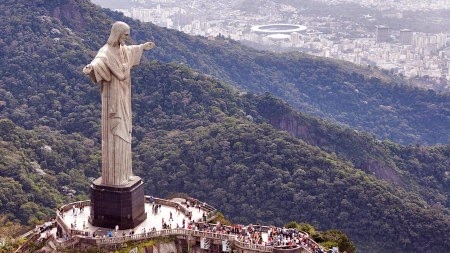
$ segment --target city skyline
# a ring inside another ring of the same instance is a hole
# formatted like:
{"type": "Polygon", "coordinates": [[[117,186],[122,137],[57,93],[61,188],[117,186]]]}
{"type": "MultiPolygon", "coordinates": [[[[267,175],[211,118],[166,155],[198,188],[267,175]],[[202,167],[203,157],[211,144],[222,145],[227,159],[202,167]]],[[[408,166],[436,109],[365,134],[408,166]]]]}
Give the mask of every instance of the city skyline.
{"type": "MultiPolygon", "coordinates": [[[[448,30],[439,32],[428,32],[419,31],[404,24],[400,28],[396,23],[382,22],[384,17],[395,21],[403,19],[403,12],[392,11],[384,12],[385,7],[395,8],[400,4],[395,1],[382,1],[368,0],[360,2],[360,6],[370,6],[380,11],[372,14],[349,12],[345,15],[318,15],[321,13],[310,13],[301,6],[295,6],[286,1],[279,3],[272,1],[259,1],[263,4],[259,6],[246,6],[243,0],[236,4],[217,3],[211,4],[205,1],[192,1],[180,3],[174,0],[131,0],[122,2],[122,6],[129,7],[115,9],[130,17],[171,29],[175,29],[191,35],[207,37],[211,39],[218,36],[224,36],[256,48],[277,51],[300,51],[312,55],[337,59],[352,62],[359,65],[375,66],[410,79],[426,79],[426,82],[419,82],[424,88],[447,89],[447,83],[450,79],[450,54],[448,30]],[[303,31],[288,33],[276,33],[266,34],[253,31],[252,28],[258,25],[279,24],[277,23],[300,25],[308,27],[303,31]],[[376,14],[381,13],[381,18],[376,14]],[[200,9],[203,14],[199,15],[200,9]]],[[[405,1],[402,6],[403,10],[414,10],[421,6],[423,1],[405,1]]],[[[326,3],[332,5],[354,3],[354,0],[335,0],[326,3]]],[[[450,0],[440,0],[440,4],[443,10],[450,9],[450,0]]],[[[101,0],[95,2],[108,8],[101,0]]],[[[314,1],[320,4],[325,1],[314,1]]]]}

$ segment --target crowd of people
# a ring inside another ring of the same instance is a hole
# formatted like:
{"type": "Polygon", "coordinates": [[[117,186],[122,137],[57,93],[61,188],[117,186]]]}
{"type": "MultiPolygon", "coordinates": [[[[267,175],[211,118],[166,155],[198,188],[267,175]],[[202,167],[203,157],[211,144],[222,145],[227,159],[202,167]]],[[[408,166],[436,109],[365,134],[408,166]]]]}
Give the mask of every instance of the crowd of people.
{"type": "Polygon", "coordinates": [[[194,230],[204,231],[214,233],[235,235],[237,240],[241,242],[253,245],[257,245],[275,247],[282,247],[299,245],[310,250],[311,252],[318,253],[323,253],[324,251],[320,246],[311,239],[307,233],[301,232],[296,229],[290,228],[281,228],[273,226],[267,227],[260,226],[259,224],[255,225],[251,224],[247,226],[239,225],[227,226],[220,224],[193,223],[192,225],[194,230]]]}
{"type": "MultiPolygon", "coordinates": [[[[192,199],[187,200],[174,206],[174,214],[170,210],[167,217],[163,217],[161,221],[161,229],[171,229],[180,228],[211,233],[233,235],[237,241],[247,244],[271,247],[293,247],[298,245],[307,249],[311,252],[317,253],[321,253],[325,252],[319,245],[309,238],[308,234],[292,228],[281,228],[273,226],[262,226],[258,224],[254,225],[251,224],[247,226],[236,224],[238,225],[227,226],[219,223],[215,224],[210,224],[206,223],[206,219],[208,212],[205,207],[205,203],[192,199]],[[198,209],[199,212],[203,211],[202,219],[197,221],[192,219],[192,212],[187,212],[187,216],[181,219],[181,224],[177,223],[173,224],[174,220],[174,215],[179,215],[182,207],[179,205],[185,205],[187,210],[192,207],[198,209]]],[[[157,231],[156,227],[148,228],[142,228],[141,231],[130,230],[129,232],[122,231],[119,234],[117,226],[115,231],[111,230],[107,234],[99,237],[113,237],[131,235],[138,233],[144,234],[157,231]]],[[[162,206],[151,200],[152,206],[152,215],[160,214],[162,206]]],[[[78,213],[83,213],[84,205],[74,205],[72,209],[73,215],[76,217],[78,213]]],[[[76,220],[71,225],[72,230],[77,227],[76,220]]],[[[93,233],[92,237],[98,237],[100,235],[93,233]]],[[[60,210],[60,215],[64,215],[64,211],[60,210]]],[[[86,226],[83,223],[83,229],[86,226]]]]}
{"type": "MultiPolygon", "coordinates": [[[[198,211],[204,210],[202,220],[197,222],[191,219],[190,215],[187,220],[182,219],[182,225],[176,224],[176,227],[172,227],[171,223],[167,223],[163,217],[162,222],[162,228],[165,229],[179,228],[188,229],[196,231],[203,231],[211,233],[234,235],[238,241],[249,244],[272,247],[286,247],[298,245],[305,248],[315,253],[321,253],[325,252],[320,246],[311,239],[307,233],[301,232],[296,229],[290,228],[281,228],[273,226],[268,227],[264,227],[258,224],[254,225],[251,224],[247,226],[239,225],[226,226],[222,224],[211,224],[205,223],[207,214],[206,210],[204,208],[207,204],[191,198],[184,201],[181,204],[186,206],[187,210],[191,207],[198,208],[198,211]]],[[[175,208],[178,215],[180,211],[180,207],[177,203],[175,208]]],[[[173,215],[170,211],[168,221],[173,221],[173,215]]],[[[151,230],[154,231],[155,227],[151,230]]]]}
{"type": "Polygon", "coordinates": [[[268,240],[267,244],[273,246],[282,246],[299,245],[305,248],[309,249],[313,252],[320,253],[324,252],[322,248],[319,245],[309,238],[309,236],[307,233],[301,232],[296,229],[292,228],[282,228],[271,226],[268,232],[268,240]]]}

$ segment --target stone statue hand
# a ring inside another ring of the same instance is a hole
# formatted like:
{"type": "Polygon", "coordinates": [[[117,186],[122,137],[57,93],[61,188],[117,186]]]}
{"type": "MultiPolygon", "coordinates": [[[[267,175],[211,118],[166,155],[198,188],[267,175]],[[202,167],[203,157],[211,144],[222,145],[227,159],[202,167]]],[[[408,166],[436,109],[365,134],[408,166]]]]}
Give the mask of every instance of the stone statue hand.
{"type": "Polygon", "coordinates": [[[83,73],[87,75],[93,70],[93,66],[90,64],[86,65],[83,69],[83,73]]]}
{"type": "Polygon", "coordinates": [[[144,51],[145,50],[149,50],[155,47],[155,43],[153,42],[147,42],[143,44],[144,51]]]}

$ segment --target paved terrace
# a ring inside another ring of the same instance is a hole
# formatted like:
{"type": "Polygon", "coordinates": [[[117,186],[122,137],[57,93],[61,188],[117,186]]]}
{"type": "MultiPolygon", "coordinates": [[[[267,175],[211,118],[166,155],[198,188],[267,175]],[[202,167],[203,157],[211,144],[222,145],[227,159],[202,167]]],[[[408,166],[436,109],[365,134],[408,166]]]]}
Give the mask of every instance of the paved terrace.
{"type": "Polygon", "coordinates": [[[196,201],[196,205],[192,206],[192,202],[188,207],[186,199],[178,198],[167,200],[146,196],[145,208],[147,213],[147,219],[134,229],[121,230],[109,229],[92,226],[88,222],[90,211],[90,201],[74,202],[61,207],[56,218],[57,222],[63,231],[56,236],[56,229],[48,230],[41,234],[41,238],[47,238],[51,236],[56,239],[48,242],[55,249],[61,249],[71,247],[78,243],[82,243],[94,246],[119,246],[125,242],[132,241],[138,241],[169,236],[180,236],[186,238],[206,238],[214,240],[227,240],[238,248],[260,252],[274,252],[274,248],[286,246],[295,246],[301,248],[302,252],[325,252],[318,244],[309,238],[306,233],[298,232],[297,236],[300,240],[288,242],[288,237],[280,232],[284,229],[266,226],[240,226],[240,232],[234,231],[235,227],[229,227],[218,224],[207,224],[214,218],[217,211],[212,207],[204,203],[196,201]],[[248,231],[255,227],[255,231],[260,231],[261,240],[254,240],[248,231]],[[188,225],[192,220],[197,226],[188,225]],[[156,205],[160,205],[157,211],[153,210],[156,205]],[[272,234],[272,241],[267,237],[272,234]],[[169,218],[172,212],[172,219],[169,218]],[[185,224],[183,229],[183,219],[185,224]]]}
{"type": "Polygon", "coordinates": [[[187,200],[180,198],[175,198],[171,200],[160,199],[146,196],[145,209],[147,213],[147,219],[143,222],[133,229],[122,230],[119,228],[116,230],[92,226],[89,222],[90,208],[90,201],[75,202],[61,207],[57,215],[57,222],[63,227],[64,233],[58,236],[61,242],[72,235],[78,235],[96,237],[113,237],[145,233],[150,231],[174,228],[188,228],[188,224],[192,221],[199,222],[212,220],[216,212],[214,208],[202,202],[195,206],[191,204],[187,205],[187,200]],[[158,205],[159,207],[155,209],[158,205]]]}

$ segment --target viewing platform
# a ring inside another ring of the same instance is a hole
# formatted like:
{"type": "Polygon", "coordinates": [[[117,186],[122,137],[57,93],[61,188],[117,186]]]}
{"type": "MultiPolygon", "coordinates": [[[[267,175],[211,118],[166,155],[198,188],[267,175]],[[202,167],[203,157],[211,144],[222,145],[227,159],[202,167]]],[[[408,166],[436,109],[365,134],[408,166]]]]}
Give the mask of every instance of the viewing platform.
{"type": "Polygon", "coordinates": [[[90,201],[75,202],[62,206],[57,214],[56,220],[58,225],[57,237],[61,239],[67,238],[74,235],[88,236],[97,238],[141,234],[152,231],[165,229],[188,228],[188,224],[192,222],[207,222],[214,218],[217,211],[212,207],[199,201],[197,205],[187,204],[187,199],[177,198],[169,200],[145,196],[145,208],[148,218],[136,227],[132,229],[121,230],[118,226],[114,229],[108,229],[100,227],[92,226],[89,221],[90,217],[90,201]]]}
{"type": "Polygon", "coordinates": [[[251,225],[245,226],[240,225],[228,226],[210,223],[217,215],[217,210],[211,206],[197,200],[180,198],[168,200],[146,196],[145,207],[147,214],[147,219],[133,229],[122,229],[118,227],[111,229],[93,226],[89,223],[90,201],[74,202],[63,206],[59,209],[51,230],[47,224],[44,229],[36,229],[34,239],[47,240],[47,246],[55,252],[72,248],[104,248],[109,250],[122,248],[129,242],[143,242],[148,240],[169,237],[175,240],[170,251],[177,252],[175,245],[191,252],[233,252],[242,253],[263,252],[286,253],[321,253],[325,251],[305,233],[291,229],[281,228],[270,226],[251,225]]]}

